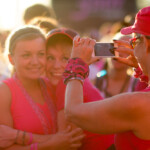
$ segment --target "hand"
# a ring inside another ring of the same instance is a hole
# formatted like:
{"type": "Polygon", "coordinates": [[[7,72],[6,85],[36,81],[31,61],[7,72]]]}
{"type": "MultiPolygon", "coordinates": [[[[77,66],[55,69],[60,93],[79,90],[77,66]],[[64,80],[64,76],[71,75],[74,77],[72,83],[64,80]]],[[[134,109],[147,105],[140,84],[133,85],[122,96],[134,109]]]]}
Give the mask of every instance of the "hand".
{"type": "Polygon", "coordinates": [[[5,148],[10,146],[14,144],[15,142],[16,136],[17,134],[17,130],[14,129],[10,127],[4,125],[0,125],[0,148],[5,148]]]}
{"type": "Polygon", "coordinates": [[[98,60],[98,58],[94,57],[92,57],[92,53],[94,49],[94,44],[95,46],[96,41],[90,38],[81,38],[78,36],[76,36],[73,41],[73,47],[72,51],[71,58],[75,58],[76,57],[80,58],[88,64],[90,64],[98,60]]]}
{"type": "Polygon", "coordinates": [[[130,43],[126,41],[116,40],[118,41],[114,41],[114,43],[117,47],[116,46],[115,51],[120,52],[127,54],[129,55],[125,58],[121,57],[116,57],[117,61],[118,61],[132,67],[136,68],[138,67],[138,63],[137,60],[134,55],[134,50],[130,44],[130,43]]]}
{"type": "Polygon", "coordinates": [[[82,129],[78,128],[75,129],[71,131],[71,127],[69,126],[65,131],[59,132],[53,135],[53,138],[49,138],[51,139],[46,142],[50,143],[48,142],[52,143],[49,145],[53,145],[49,148],[52,148],[54,150],[68,150],[75,149],[79,148],[82,144],[81,145],[81,140],[83,139],[85,135],[83,134],[82,133],[82,129]]]}

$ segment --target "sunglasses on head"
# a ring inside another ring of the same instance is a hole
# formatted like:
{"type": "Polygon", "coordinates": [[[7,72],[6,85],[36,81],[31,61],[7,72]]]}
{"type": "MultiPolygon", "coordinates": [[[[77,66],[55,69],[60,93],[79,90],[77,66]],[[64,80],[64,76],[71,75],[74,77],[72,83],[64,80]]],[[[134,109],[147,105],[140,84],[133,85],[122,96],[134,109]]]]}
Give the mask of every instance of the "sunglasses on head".
{"type": "Polygon", "coordinates": [[[55,34],[60,34],[58,33],[66,35],[70,37],[72,39],[77,35],[79,34],[73,30],[69,29],[61,28],[63,29],[54,29],[50,31],[47,35],[47,37],[51,36],[55,34]]]}

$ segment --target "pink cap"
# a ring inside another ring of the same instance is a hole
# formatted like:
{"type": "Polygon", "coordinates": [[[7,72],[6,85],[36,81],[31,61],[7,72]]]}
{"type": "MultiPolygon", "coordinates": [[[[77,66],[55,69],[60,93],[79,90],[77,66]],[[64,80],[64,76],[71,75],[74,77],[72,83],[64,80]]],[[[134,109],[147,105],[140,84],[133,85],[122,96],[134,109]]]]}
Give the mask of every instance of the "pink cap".
{"type": "Polygon", "coordinates": [[[79,34],[75,31],[71,29],[65,28],[57,28],[55,29],[54,29],[49,32],[48,31],[47,37],[47,41],[52,37],[55,35],[56,35],[60,34],[65,35],[71,39],[73,40],[73,38],[77,35],[79,34]]]}
{"type": "Polygon", "coordinates": [[[150,35],[150,6],[146,7],[142,8],[144,9],[139,10],[139,11],[136,16],[135,19],[135,21],[133,25],[128,27],[126,27],[122,29],[121,28],[121,33],[126,35],[128,34],[135,33],[139,33],[145,35],[150,35]]]}

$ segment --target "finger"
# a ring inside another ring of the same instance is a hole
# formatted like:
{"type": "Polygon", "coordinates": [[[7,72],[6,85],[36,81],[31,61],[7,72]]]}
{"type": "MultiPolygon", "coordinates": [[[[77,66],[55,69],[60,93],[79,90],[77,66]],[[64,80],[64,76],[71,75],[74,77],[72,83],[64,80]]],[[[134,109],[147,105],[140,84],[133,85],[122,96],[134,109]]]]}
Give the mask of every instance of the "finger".
{"type": "Polygon", "coordinates": [[[125,48],[126,47],[122,47],[118,48],[115,48],[114,51],[120,52],[130,55],[134,56],[134,52],[133,49],[125,48]]]}
{"type": "Polygon", "coordinates": [[[72,137],[75,136],[77,134],[79,134],[83,132],[84,131],[80,128],[77,128],[73,130],[68,134],[72,137]]]}
{"type": "Polygon", "coordinates": [[[93,51],[94,51],[94,47],[96,43],[96,41],[92,39],[89,41],[89,46],[92,50],[93,51]]]}
{"type": "Polygon", "coordinates": [[[93,48],[93,52],[94,51],[94,47],[96,43],[96,40],[92,40],[91,39],[90,44],[93,48]]]}
{"type": "Polygon", "coordinates": [[[91,40],[90,41],[90,45],[95,46],[96,42],[97,41],[93,39],[91,40]]]}
{"type": "Polygon", "coordinates": [[[117,61],[125,64],[129,64],[128,60],[126,58],[118,57],[116,58],[114,58],[114,60],[118,60],[117,61]]]}
{"type": "Polygon", "coordinates": [[[83,45],[84,45],[87,47],[86,43],[85,45],[86,41],[86,38],[81,38],[80,40],[80,44],[83,45]]]}
{"type": "Polygon", "coordinates": [[[92,57],[88,65],[89,65],[96,62],[100,60],[100,58],[96,57],[92,57]]]}
{"type": "Polygon", "coordinates": [[[90,38],[86,38],[84,43],[87,47],[90,43],[91,39],[90,38]]]}
{"type": "Polygon", "coordinates": [[[131,61],[126,58],[118,57],[114,59],[117,60],[117,61],[132,67],[133,67],[137,66],[131,61]]]}
{"type": "Polygon", "coordinates": [[[67,128],[63,131],[66,133],[70,132],[72,130],[71,126],[67,126],[67,128]]]}
{"type": "Polygon", "coordinates": [[[74,37],[73,41],[80,41],[80,36],[78,35],[74,37]]]}
{"type": "Polygon", "coordinates": [[[78,143],[74,144],[70,144],[72,145],[69,147],[74,148],[78,148],[82,146],[82,143],[78,143]]]}
{"type": "Polygon", "coordinates": [[[85,136],[83,133],[82,135],[76,136],[71,139],[71,142],[74,143],[79,141],[83,139],[85,136]]]}
{"type": "Polygon", "coordinates": [[[132,46],[131,46],[129,41],[119,40],[113,40],[115,45],[116,43],[118,47],[119,46],[124,46],[130,48],[132,48],[132,46]]]}
{"type": "Polygon", "coordinates": [[[75,36],[73,40],[73,44],[74,46],[78,46],[80,41],[80,36],[76,35],[78,36],[75,36]]]}

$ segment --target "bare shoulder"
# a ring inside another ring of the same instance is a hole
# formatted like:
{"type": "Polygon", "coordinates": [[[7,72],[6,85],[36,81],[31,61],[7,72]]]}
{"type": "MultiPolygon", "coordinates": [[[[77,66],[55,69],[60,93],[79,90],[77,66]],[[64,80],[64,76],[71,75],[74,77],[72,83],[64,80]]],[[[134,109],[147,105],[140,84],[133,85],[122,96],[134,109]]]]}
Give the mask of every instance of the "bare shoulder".
{"type": "MultiPolygon", "coordinates": [[[[124,103],[123,101],[123,108],[124,106],[126,111],[127,110],[129,114],[133,114],[134,118],[136,116],[141,116],[141,114],[145,115],[143,114],[147,113],[147,108],[150,112],[150,92],[133,92],[129,94],[122,95],[122,99],[126,100],[125,101],[124,103]]],[[[132,115],[131,116],[132,118],[132,115]]]]}
{"type": "MultiPolygon", "coordinates": [[[[0,86],[0,105],[5,104],[10,104],[11,102],[11,93],[9,88],[5,83],[1,83],[0,86]]],[[[1,105],[0,107],[2,107],[1,105]]]]}

